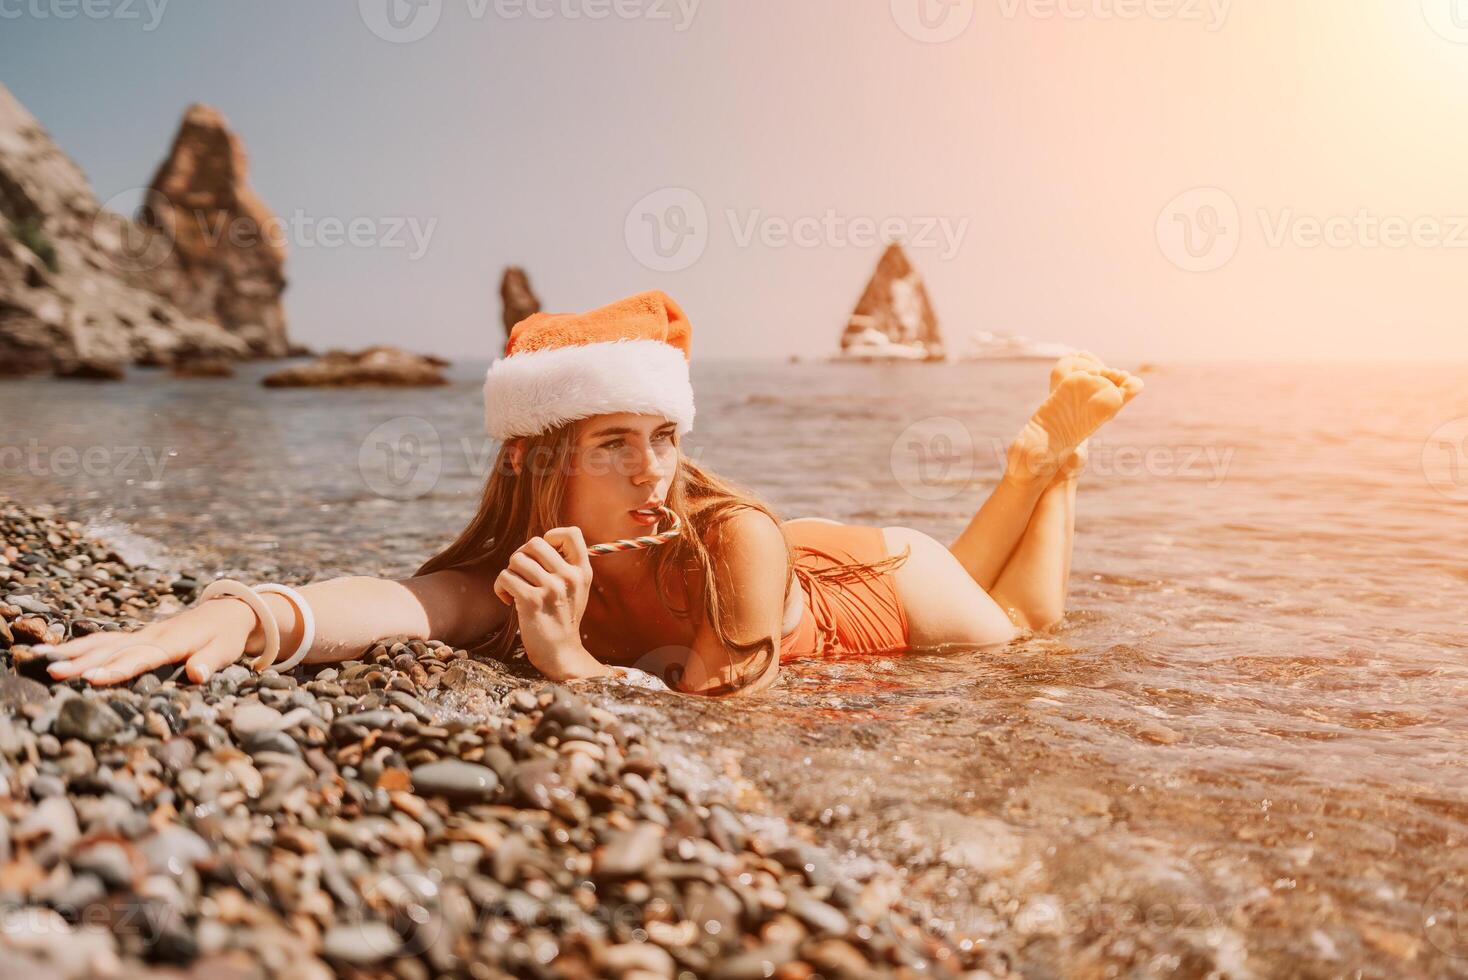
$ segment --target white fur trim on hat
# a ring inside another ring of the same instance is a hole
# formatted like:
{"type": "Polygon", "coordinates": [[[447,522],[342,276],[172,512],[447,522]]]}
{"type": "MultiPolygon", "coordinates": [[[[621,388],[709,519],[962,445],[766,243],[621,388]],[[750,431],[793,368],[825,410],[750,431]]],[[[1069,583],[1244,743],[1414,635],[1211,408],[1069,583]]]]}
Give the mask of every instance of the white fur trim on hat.
{"type": "Polygon", "coordinates": [[[659,340],[628,339],[523,352],[496,359],[488,370],[484,386],[486,431],[492,438],[502,441],[515,437],[539,434],[569,421],[612,413],[657,414],[677,423],[680,436],[691,429],[694,417],[694,401],[687,358],[679,348],[659,340]]]}

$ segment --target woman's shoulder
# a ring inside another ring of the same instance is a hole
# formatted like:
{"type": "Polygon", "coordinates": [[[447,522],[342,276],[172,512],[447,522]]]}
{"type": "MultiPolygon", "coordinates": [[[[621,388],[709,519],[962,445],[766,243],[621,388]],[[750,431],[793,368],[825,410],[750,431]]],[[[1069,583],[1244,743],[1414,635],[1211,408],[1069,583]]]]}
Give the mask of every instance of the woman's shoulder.
{"type": "Polygon", "coordinates": [[[772,516],[756,508],[741,508],[709,529],[705,537],[705,544],[722,565],[727,565],[734,573],[743,570],[764,572],[784,564],[788,553],[788,546],[782,529],[772,516]]]}
{"type": "Polygon", "coordinates": [[[707,546],[747,546],[751,541],[768,543],[784,537],[780,524],[773,516],[757,507],[746,505],[736,505],[708,520],[699,522],[703,528],[703,538],[707,546]]]}

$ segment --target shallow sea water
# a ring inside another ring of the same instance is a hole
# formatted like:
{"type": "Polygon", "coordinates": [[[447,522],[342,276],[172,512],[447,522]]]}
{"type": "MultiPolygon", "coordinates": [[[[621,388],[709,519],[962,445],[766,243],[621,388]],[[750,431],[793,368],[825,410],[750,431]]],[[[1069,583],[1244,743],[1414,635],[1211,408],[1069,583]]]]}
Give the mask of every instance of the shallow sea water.
{"type": "MultiPolygon", "coordinates": [[[[1462,367],[1230,366],[1166,366],[1146,375],[1147,391],[1097,437],[1079,498],[1070,612],[1059,630],[994,651],[944,651],[791,667],[769,695],[716,703],[636,691],[620,696],[667,740],[768,811],[807,825],[853,868],[872,858],[907,869],[906,901],[937,935],[1003,950],[1024,975],[1468,976],[1468,443],[1468,372],[1462,367]]],[[[142,370],[116,385],[27,380],[0,384],[0,492],[83,520],[134,560],[300,582],[346,574],[405,575],[452,537],[472,513],[494,447],[480,434],[480,364],[463,363],[448,388],[399,391],[264,390],[257,381],[270,367],[251,364],[230,380],[178,380],[142,370]]],[[[697,366],[698,423],[684,451],[764,497],[782,516],[907,525],[951,542],[999,476],[1003,447],[1044,393],[1045,364],[851,365],[737,362],[697,366]]]]}

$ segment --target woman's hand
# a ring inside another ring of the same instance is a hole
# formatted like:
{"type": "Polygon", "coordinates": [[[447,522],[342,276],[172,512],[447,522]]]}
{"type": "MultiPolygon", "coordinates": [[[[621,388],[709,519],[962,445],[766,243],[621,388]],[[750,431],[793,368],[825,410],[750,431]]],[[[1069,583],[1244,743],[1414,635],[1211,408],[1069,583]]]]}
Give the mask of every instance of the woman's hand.
{"type": "Polygon", "coordinates": [[[186,673],[195,683],[205,682],[212,673],[237,661],[246,650],[246,644],[258,621],[255,612],[241,600],[209,600],[175,615],[132,631],[99,632],[55,646],[36,648],[55,659],[47,671],[56,680],[68,680],[79,676],[95,685],[115,684],[164,665],[186,660],[186,673]]]}
{"type": "Polygon", "coordinates": [[[558,680],[609,673],[606,668],[595,661],[581,644],[580,627],[589,599],[592,576],[589,552],[579,526],[553,528],[541,536],[533,537],[512,554],[506,567],[495,580],[493,590],[502,601],[516,605],[521,639],[531,663],[550,678],[558,680]]]}

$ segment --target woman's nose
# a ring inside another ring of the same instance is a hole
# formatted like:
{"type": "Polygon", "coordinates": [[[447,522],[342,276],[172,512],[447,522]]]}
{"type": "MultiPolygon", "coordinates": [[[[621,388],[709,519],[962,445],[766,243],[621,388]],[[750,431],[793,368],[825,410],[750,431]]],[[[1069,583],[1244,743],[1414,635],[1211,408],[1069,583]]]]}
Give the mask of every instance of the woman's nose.
{"type": "Polygon", "coordinates": [[[634,478],[644,480],[650,478],[654,483],[661,478],[661,462],[657,453],[653,447],[649,446],[644,449],[635,453],[634,478]]]}

